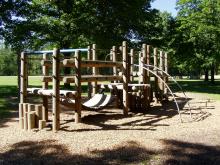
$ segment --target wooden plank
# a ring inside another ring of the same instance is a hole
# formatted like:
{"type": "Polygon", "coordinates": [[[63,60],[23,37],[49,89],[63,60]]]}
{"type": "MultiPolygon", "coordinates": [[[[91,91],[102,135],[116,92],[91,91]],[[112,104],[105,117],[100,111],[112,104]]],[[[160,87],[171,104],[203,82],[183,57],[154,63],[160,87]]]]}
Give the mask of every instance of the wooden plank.
{"type": "Polygon", "coordinates": [[[59,99],[60,93],[59,95],[60,81],[59,74],[60,70],[59,63],[59,53],[60,55],[59,49],[56,49],[56,47],[53,51],[53,56],[52,54],[53,62],[53,90],[52,107],[52,120],[53,120],[52,124],[52,128],[54,132],[58,131],[60,127],[60,112],[59,105],[60,97],[59,99]]]}
{"type": "Polygon", "coordinates": [[[76,93],[75,104],[76,102],[75,107],[75,123],[79,123],[81,120],[81,102],[82,104],[81,95],[81,60],[80,53],[81,52],[77,51],[75,53],[75,65],[76,71],[75,82],[77,94],[76,93]]]}

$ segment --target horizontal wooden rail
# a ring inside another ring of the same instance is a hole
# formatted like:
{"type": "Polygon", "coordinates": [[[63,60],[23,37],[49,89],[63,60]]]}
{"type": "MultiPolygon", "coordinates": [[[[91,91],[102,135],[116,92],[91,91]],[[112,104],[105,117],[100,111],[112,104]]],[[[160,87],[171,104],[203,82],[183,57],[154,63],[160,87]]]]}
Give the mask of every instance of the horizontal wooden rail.
{"type": "MultiPolygon", "coordinates": [[[[99,61],[95,60],[97,61],[89,60],[83,60],[81,63],[81,67],[114,67],[114,66],[118,67],[122,67],[122,62],[118,62],[106,61],[99,61]]],[[[68,67],[75,67],[74,59],[64,59],[63,62],[63,66],[68,67]]]]}
{"type": "MultiPolygon", "coordinates": [[[[52,76],[41,76],[41,81],[44,82],[52,82],[52,76]]],[[[60,81],[63,81],[63,76],[60,76],[60,81]]]]}
{"type": "MultiPolygon", "coordinates": [[[[26,55],[33,55],[40,54],[38,55],[47,54],[52,54],[53,52],[53,50],[46,50],[42,51],[24,51],[26,55]]],[[[60,53],[73,53],[77,51],[86,52],[89,50],[86,48],[80,48],[78,49],[62,49],[61,48],[60,53]]]]}
{"type": "MultiPolygon", "coordinates": [[[[95,76],[91,75],[87,76],[89,75],[83,75],[81,78],[81,82],[90,82],[105,81],[111,81],[118,80],[122,80],[122,76],[115,76],[109,75],[111,76],[105,75],[97,75],[95,76]]],[[[69,76],[71,77],[64,77],[63,80],[64,83],[74,83],[75,81],[75,77],[73,76],[69,76]]]]}
{"type": "MultiPolygon", "coordinates": [[[[43,66],[52,67],[52,60],[41,60],[41,65],[43,66]]],[[[63,62],[61,60],[60,65],[62,68],[63,66],[63,62]]]]}

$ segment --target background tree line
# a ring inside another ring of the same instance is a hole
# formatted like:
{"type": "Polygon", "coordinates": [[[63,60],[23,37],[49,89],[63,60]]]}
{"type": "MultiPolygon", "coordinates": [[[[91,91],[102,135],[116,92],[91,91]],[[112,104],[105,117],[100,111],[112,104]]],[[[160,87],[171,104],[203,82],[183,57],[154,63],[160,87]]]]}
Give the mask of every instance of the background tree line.
{"type": "MultiPolygon", "coordinates": [[[[94,1],[84,0],[2,0],[0,3],[0,35],[5,42],[6,46],[10,47],[16,56],[12,56],[10,51],[1,50],[1,57],[0,65],[7,62],[7,56],[11,56],[14,61],[17,56],[15,64],[19,65],[19,55],[22,50],[27,49],[50,49],[53,47],[65,48],[78,47],[84,47],[92,43],[96,43],[101,48],[108,49],[113,45],[119,45],[123,40],[127,40],[129,44],[138,48],[142,43],[146,43],[167,51],[171,57],[170,65],[172,74],[181,75],[193,75],[198,76],[203,73],[206,75],[205,80],[208,80],[208,74],[211,73],[211,81],[214,82],[214,76],[219,66],[220,14],[220,2],[217,0],[178,0],[177,5],[178,13],[177,17],[173,17],[168,13],[159,11],[151,8],[151,4],[152,0],[108,0],[98,0],[94,1]]],[[[64,55],[69,57],[69,54],[64,55]]]]}

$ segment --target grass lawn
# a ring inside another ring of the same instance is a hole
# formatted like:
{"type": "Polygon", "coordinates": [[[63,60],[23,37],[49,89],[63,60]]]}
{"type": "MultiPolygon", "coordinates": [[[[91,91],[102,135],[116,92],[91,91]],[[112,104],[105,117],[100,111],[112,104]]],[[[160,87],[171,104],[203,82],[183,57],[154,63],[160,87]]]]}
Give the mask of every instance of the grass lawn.
{"type": "MultiPolygon", "coordinates": [[[[0,76],[0,118],[4,118],[9,116],[11,111],[16,110],[17,110],[18,99],[17,98],[18,93],[17,82],[17,77],[15,76],[0,76]]],[[[212,99],[220,100],[220,80],[216,80],[215,84],[214,85],[209,83],[210,82],[205,82],[202,80],[178,80],[178,81],[181,85],[185,91],[189,92],[198,93],[204,94],[212,99]]],[[[41,87],[41,82],[39,77],[29,77],[29,85],[37,87],[41,87]]],[[[178,89],[176,85],[170,82],[170,86],[172,90],[177,91],[178,89]]],[[[86,84],[83,84],[83,90],[85,93],[87,86],[86,88],[86,84]]]]}

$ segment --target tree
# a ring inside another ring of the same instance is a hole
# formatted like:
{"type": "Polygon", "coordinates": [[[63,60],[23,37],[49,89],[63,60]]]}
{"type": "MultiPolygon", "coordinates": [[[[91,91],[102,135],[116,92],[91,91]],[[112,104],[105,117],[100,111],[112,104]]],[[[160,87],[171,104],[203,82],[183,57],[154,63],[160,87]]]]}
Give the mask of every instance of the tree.
{"type": "Polygon", "coordinates": [[[205,70],[206,74],[206,81],[207,79],[207,73],[211,68],[211,82],[214,83],[214,73],[215,67],[218,63],[219,59],[219,55],[220,31],[219,32],[220,24],[220,2],[217,0],[178,0],[177,6],[179,10],[177,18],[180,24],[180,28],[179,29],[183,34],[184,39],[186,43],[191,43],[193,48],[194,56],[191,60],[198,60],[203,63],[201,63],[201,67],[205,70]]]}

